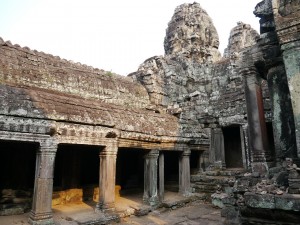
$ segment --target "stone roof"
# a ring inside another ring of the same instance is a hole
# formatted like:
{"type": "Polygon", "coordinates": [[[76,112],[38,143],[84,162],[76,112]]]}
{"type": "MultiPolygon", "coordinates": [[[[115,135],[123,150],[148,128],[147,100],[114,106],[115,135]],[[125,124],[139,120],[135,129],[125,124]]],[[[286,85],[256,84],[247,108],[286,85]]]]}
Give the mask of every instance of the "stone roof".
{"type": "Polygon", "coordinates": [[[5,83],[17,86],[37,87],[60,92],[79,96],[88,99],[95,99],[120,105],[144,108],[149,105],[150,101],[147,92],[143,86],[134,82],[128,77],[122,76],[109,72],[63,59],[59,57],[32,50],[27,47],[22,48],[18,45],[12,45],[10,41],[4,42],[0,37],[0,79],[1,83],[5,83]]]}
{"type": "MultiPolygon", "coordinates": [[[[53,56],[12,45],[8,42],[1,42],[0,49],[0,103],[2,106],[0,110],[0,115],[5,116],[21,118],[27,118],[58,122],[62,122],[86,125],[106,127],[116,129],[120,131],[136,133],[140,135],[169,136],[171,139],[178,136],[178,119],[174,116],[164,113],[158,113],[154,106],[150,104],[148,93],[142,85],[134,82],[128,77],[124,77],[114,74],[108,74],[107,72],[82,65],[73,63],[53,56]]],[[[0,130],[10,130],[10,128],[2,124],[0,130]]],[[[30,132],[24,128],[24,132],[30,132]]]]}

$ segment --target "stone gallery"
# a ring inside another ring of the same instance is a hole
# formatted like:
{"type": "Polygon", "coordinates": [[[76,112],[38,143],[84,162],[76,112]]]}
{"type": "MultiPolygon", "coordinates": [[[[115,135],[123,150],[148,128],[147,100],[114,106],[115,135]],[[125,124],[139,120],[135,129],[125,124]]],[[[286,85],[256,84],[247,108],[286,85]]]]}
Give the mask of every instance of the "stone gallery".
{"type": "MultiPolygon", "coordinates": [[[[95,201],[95,212],[113,213],[116,206],[115,198],[120,190],[140,188],[143,192],[142,202],[152,207],[158,207],[164,200],[165,190],[173,190],[184,196],[190,196],[196,193],[206,193],[214,204],[222,208],[221,212],[228,224],[299,224],[300,218],[300,41],[300,0],[264,0],[256,6],[254,13],[260,20],[260,34],[241,21],[231,30],[228,45],[222,57],[218,49],[219,43],[218,34],[208,13],[197,3],[178,5],[168,25],[164,42],[165,56],[153,56],[142,63],[136,72],[130,74],[126,77],[63,59],[0,39],[0,170],[0,215],[4,216],[24,213],[30,211],[29,223],[35,225],[54,224],[52,207],[74,201],[95,201]]],[[[103,224],[94,222],[87,222],[81,224],[103,224]]]]}

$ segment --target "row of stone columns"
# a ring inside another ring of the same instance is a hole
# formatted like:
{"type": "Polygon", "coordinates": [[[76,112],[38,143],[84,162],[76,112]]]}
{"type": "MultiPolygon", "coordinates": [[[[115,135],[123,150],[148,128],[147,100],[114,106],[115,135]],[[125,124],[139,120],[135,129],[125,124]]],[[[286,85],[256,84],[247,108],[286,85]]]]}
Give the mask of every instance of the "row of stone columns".
{"type": "MultiPolygon", "coordinates": [[[[144,174],[144,192],[143,201],[151,205],[155,205],[164,199],[164,156],[163,152],[160,152],[156,150],[153,150],[145,155],[144,174]]],[[[191,152],[188,150],[182,152],[179,158],[179,193],[185,196],[190,193],[190,156],[191,152]]]]}
{"type": "MultiPolygon", "coordinates": [[[[47,141],[40,144],[40,148],[37,154],[36,169],[34,192],[32,209],[29,220],[30,224],[35,225],[54,224],[52,216],[52,200],[53,184],[54,162],[58,144],[53,141],[47,141]]],[[[116,141],[107,141],[105,147],[99,154],[100,161],[99,174],[99,187],[100,191],[99,196],[99,201],[96,207],[96,211],[107,211],[114,210],[115,206],[115,189],[116,167],[116,162],[118,146],[116,141]]],[[[155,205],[164,199],[164,154],[157,150],[151,150],[145,155],[144,162],[144,194],[143,198],[144,202],[151,205],[155,205]]],[[[184,151],[179,158],[179,192],[186,196],[190,190],[190,163],[189,159],[190,155],[190,151],[184,151]]]]}

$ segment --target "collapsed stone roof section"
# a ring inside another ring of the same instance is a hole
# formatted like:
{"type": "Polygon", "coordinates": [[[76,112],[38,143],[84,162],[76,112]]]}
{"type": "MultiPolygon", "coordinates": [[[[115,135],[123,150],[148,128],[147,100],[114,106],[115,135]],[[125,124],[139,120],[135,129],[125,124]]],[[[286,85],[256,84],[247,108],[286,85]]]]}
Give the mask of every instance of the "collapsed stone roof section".
{"type": "Polygon", "coordinates": [[[212,20],[204,9],[202,9],[199,3],[194,3],[190,4],[183,4],[177,7],[173,16],[171,20],[168,25],[166,32],[166,36],[164,42],[165,54],[176,57],[182,57],[189,60],[200,63],[214,62],[218,61],[221,57],[219,50],[218,52],[219,43],[219,39],[218,34],[212,20]]]}
{"type": "Polygon", "coordinates": [[[107,103],[111,103],[128,107],[133,107],[144,108],[148,107],[150,103],[148,94],[143,86],[133,82],[130,78],[122,76],[102,70],[63,59],[59,57],[32,50],[27,47],[22,48],[18,45],[12,45],[10,41],[5,42],[0,37],[0,83],[10,84],[14,86],[24,86],[41,88],[79,96],[86,99],[93,99],[100,100],[107,103]]]}

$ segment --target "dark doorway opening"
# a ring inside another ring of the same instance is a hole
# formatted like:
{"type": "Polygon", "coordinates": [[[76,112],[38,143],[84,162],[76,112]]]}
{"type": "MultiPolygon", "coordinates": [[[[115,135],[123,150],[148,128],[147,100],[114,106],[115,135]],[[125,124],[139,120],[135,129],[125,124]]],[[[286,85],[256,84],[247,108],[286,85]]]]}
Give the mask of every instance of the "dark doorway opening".
{"type": "Polygon", "coordinates": [[[143,193],[144,185],[144,154],[146,153],[143,149],[139,149],[119,148],[117,157],[116,172],[116,184],[119,190],[119,194],[124,195],[129,194],[132,192],[138,192],[143,193]]]}
{"type": "Polygon", "coordinates": [[[273,127],[272,122],[266,122],[267,133],[268,139],[268,146],[270,150],[271,158],[270,160],[273,161],[275,160],[275,145],[274,140],[273,127]]]}
{"type": "Polygon", "coordinates": [[[57,151],[55,163],[54,178],[54,187],[53,200],[52,204],[55,205],[65,204],[74,202],[91,201],[97,201],[99,193],[99,152],[104,148],[99,146],[80,145],[60,144],[57,151]]]}
{"type": "Polygon", "coordinates": [[[14,141],[0,141],[0,208],[1,214],[4,215],[19,214],[27,212],[31,209],[35,175],[36,153],[39,147],[39,143],[34,143],[14,141]]]}
{"type": "Polygon", "coordinates": [[[164,151],[164,165],[165,185],[165,189],[166,191],[177,192],[179,191],[179,152],[175,151],[164,151]]]}
{"type": "Polygon", "coordinates": [[[190,162],[190,168],[191,174],[196,174],[201,171],[200,158],[202,152],[198,151],[191,151],[190,162]]]}
{"type": "Polygon", "coordinates": [[[240,127],[238,126],[233,126],[229,127],[222,128],[223,132],[224,138],[225,158],[226,166],[228,168],[243,168],[243,161],[242,150],[240,132],[240,127]]]}

